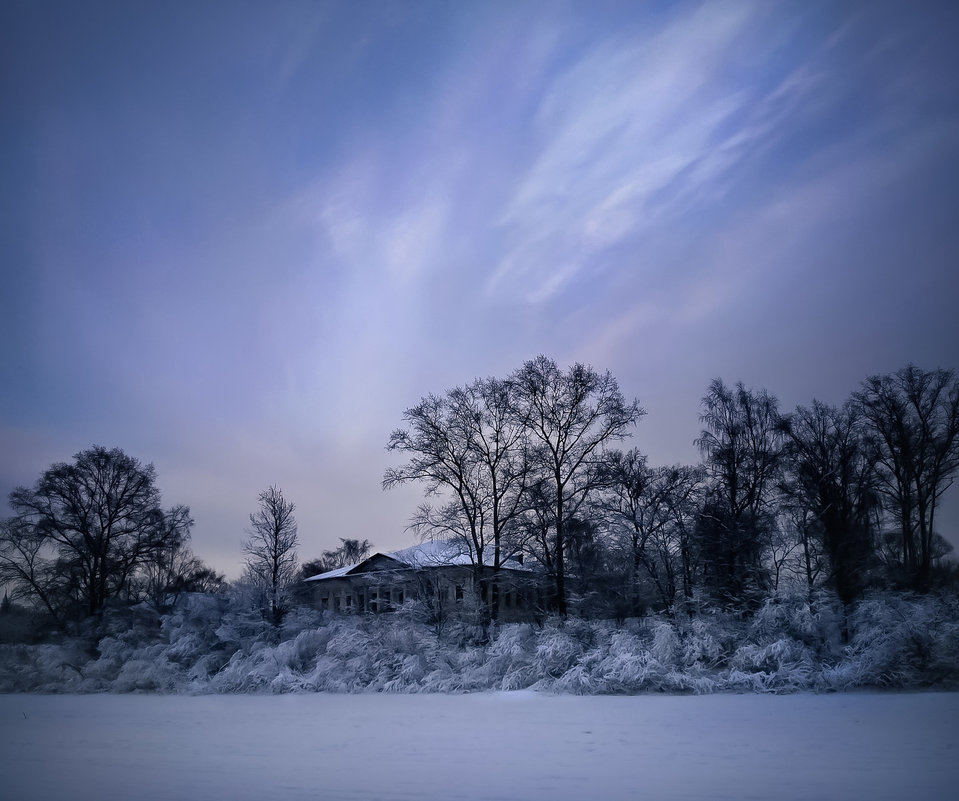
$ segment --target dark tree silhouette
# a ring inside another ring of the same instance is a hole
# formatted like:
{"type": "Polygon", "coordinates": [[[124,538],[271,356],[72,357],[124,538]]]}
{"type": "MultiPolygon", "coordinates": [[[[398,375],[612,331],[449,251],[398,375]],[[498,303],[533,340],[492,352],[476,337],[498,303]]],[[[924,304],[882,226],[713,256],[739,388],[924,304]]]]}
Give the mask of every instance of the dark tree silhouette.
{"type": "Polygon", "coordinates": [[[554,501],[554,521],[555,540],[553,569],[555,577],[557,610],[564,616],[567,612],[567,599],[564,558],[566,528],[575,511],[601,480],[602,453],[605,447],[628,436],[629,430],[645,413],[636,401],[626,402],[616,381],[608,371],[602,374],[585,365],[575,364],[565,373],[549,358],[540,356],[526,364],[511,377],[517,388],[518,409],[521,419],[535,446],[536,464],[550,483],[554,501]]]}
{"type": "Polygon", "coordinates": [[[626,452],[612,451],[608,456],[604,489],[595,505],[608,522],[612,532],[613,547],[626,566],[630,613],[637,617],[642,611],[642,582],[651,580],[660,604],[671,610],[680,591],[687,602],[692,596],[692,565],[690,539],[702,478],[700,469],[683,466],[650,468],[645,457],[635,448],[626,452]]]}
{"type": "Polygon", "coordinates": [[[272,620],[276,625],[280,623],[284,609],[284,602],[296,579],[297,569],[297,527],[294,515],[295,504],[285,499],[280,489],[272,486],[259,494],[259,509],[250,515],[249,538],[243,547],[246,558],[246,576],[256,586],[265,592],[272,620]]]}
{"type": "Polygon", "coordinates": [[[119,449],[96,446],[75,455],[73,463],[57,463],[44,472],[33,489],[17,488],[9,495],[14,518],[4,524],[0,553],[0,576],[18,587],[21,595],[30,595],[60,619],[74,604],[90,615],[98,612],[109,599],[129,597],[137,574],[183,544],[193,523],[186,506],[162,511],[154,466],[142,464],[119,449]]]}
{"type": "Polygon", "coordinates": [[[714,379],[702,401],[701,421],[705,427],[696,442],[703,455],[707,479],[706,497],[697,532],[700,559],[708,585],[719,600],[734,604],[759,598],[768,588],[768,576],[764,561],[770,545],[775,518],[772,502],[779,474],[781,442],[777,400],[765,391],[746,390],[741,383],[730,389],[719,379],[714,379]]]}
{"type": "Polygon", "coordinates": [[[319,558],[305,562],[300,568],[300,577],[306,578],[360,562],[368,556],[372,547],[368,539],[360,539],[340,538],[341,545],[337,548],[324,551],[319,558]]]}
{"type": "Polygon", "coordinates": [[[941,496],[952,484],[959,465],[959,385],[952,370],[924,371],[912,364],[893,374],[868,378],[854,398],[870,429],[875,445],[874,455],[879,465],[883,491],[891,511],[899,524],[901,566],[908,582],[914,589],[929,589],[932,564],[941,550],[935,527],[935,514],[941,496]]]}
{"type": "MultiPolygon", "coordinates": [[[[879,503],[876,468],[867,450],[863,417],[855,405],[847,403],[841,410],[814,400],[810,408],[800,406],[794,413],[783,418],[781,426],[786,438],[784,449],[784,492],[812,516],[808,529],[820,542],[829,562],[828,581],[844,604],[849,604],[861,595],[865,587],[871,560],[875,556],[876,540],[875,522],[879,503]]],[[[807,573],[812,577],[807,556],[807,573]]]]}
{"type": "Polygon", "coordinates": [[[439,504],[423,503],[410,523],[423,537],[458,540],[473,563],[478,584],[483,582],[488,565],[493,571],[492,591],[488,595],[491,615],[496,616],[498,598],[496,576],[504,561],[516,551],[516,544],[510,537],[524,508],[524,494],[530,474],[526,432],[516,411],[516,391],[513,382],[490,378],[476,380],[464,388],[454,388],[441,397],[430,395],[404,413],[406,427],[392,432],[387,449],[405,455],[409,460],[401,466],[385,471],[383,489],[414,481],[422,482],[428,496],[440,498],[439,504]]]}

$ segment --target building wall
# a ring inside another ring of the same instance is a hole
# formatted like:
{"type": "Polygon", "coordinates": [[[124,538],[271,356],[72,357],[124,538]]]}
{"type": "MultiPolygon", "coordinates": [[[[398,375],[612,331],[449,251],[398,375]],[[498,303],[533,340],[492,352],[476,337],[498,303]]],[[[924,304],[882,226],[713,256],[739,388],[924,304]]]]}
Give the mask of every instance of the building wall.
{"type": "MultiPolygon", "coordinates": [[[[446,615],[467,608],[471,603],[489,602],[482,588],[475,588],[472,569],[468,567],[444,567],[431,569],[359,574],[314,582],[313,601],[317,609],[342,613],[364,613],[390,611],[406,601],[417,599],[427,600],[436,613],[446,615]]],[[[504,622],[529,620],[537,614],[541,600],[539,590],[530,574],[506,572],[501,575],[499,583],[499,619],[504,622]]]]}

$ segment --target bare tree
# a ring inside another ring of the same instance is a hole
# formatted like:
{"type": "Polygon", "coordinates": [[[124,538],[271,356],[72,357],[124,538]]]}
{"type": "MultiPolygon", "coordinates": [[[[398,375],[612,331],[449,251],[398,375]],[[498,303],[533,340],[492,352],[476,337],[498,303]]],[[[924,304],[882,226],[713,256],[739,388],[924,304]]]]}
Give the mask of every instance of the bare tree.
{"type": "Polygon", "coordinates": [[[28,520],[21,517],[11,517],[0,522],[0,586],[4,586],[12,601],[24,601],[43,608],[55,619],[59,619],[69,604],[72,593],[63,578],[58,572],[56,560],[52,557],[55,552],[45,537],[28,520]]]}
{"type": "Polygon", "coordinates": [[[515,551],[515,543],[507,541],[522,511],[529,468],[524,428],[515,411],[513,383],[492,378],[476,380],[464,388],[454,388],[441,397],[430,395],[404,413],[407,428],[395,430],[390,437],[388,449],[408,456],[406,464],[386,471],[383,482],[384,489],[416,480],[424,485],[428,497],[438,498],[439,504],[423,503],[411,522],[411,527],[425,537],[459,540],[474,565],[478,585],[485,586],[483,573],[491,565],[494,578],[488,600],[493,616],[497,610],[496,576],[503,563],[515,551]]]}
{"type": "Polygon", "coordinates": [[[168,512],[161,510],[154,466],[143,464],[119,450],[96,446],[75,455],[73,463],[57,463],[44,472],[33,489],[16,488],[9,497],[15,518],[4,526],[4,535],[0,550],[0,574],[17,584],[19,595],[30,595],[61,619],[72,604],[91,615],[99,611],[109,599],[129,597],[138,572],[187,540],[192,520],[186,507],[176,507],[168,512]]]}
{"type": "Polygon", "coordinates": [[[151,562],[141,574],[136,591],[137,596],[147,601],[159,612],[166,612],[173,608],[184,593],[212,593],[222,591],[226,585],[225,577],[206,564],[193,553],[187,542],[183,542],[163,553],[161,557],[151,562]]]}
{"type": "Polygon", "coordinates": [[[499,605],[499,573],[506,558],[514,554],[519,549],[518,522],[525,509],[531,469],[527,433],[516,407],[516,386],[512,381],[489,378],[475,381],[467,387],[460,398],[460,404],[474,422],[473,451],[481,466],[481,471],[488,483],[488,517],[492,536],[493,556],[493,579],[489,598],[493,617],[497,617],[499,605]]]}
{"type": "MultiPolygon", "coordinates": [[[[868,453],[863,419],[860,409],[852,403],[838,409],[814,400],[810,408],[799,406],[796,412],[783,418],[781,427],[785,435],[783,488],[785,495],[812,516],[812,521],[797,520],[802,534],[812,534],[820,542],[829,564],[828,582],[845,605],[854,601],[865,588],[870,561],[876,551],[876,534],[873,525],[879,502],[875,464],[868,453]]],[[[808,582],[812,581],[811,543],[801,538],[808,582]]]]}
{"type": "Polygon", "coordinates": [[[701,420],[705,427],[696,442],[703,455],[707,479],[706,497],[697,535],[700,557],[708,584],[720,600],[737,604],[752,597],[756,599],[768,589],[768,577],[764,562],[769,553],[775,519],[773,506],[780,466],[781,438],[777,400],[765,391],[746,390],[741,382],[729,389],[720,379],[715,378],[702,402],[701,420]]]}
{"type": "Polygon", "coordinates": [[[412,525],[421,531],[433,529],[444,532],[452,532],[461,537],[475,562],[482,563],[486,540],[484,535],[485,513],[484,505],[486,488],[472,449],[472,425],[454,409],[449,396],[438,397],[431,394],[403,413],[408,428],[394,430],[386,447],[389,451],[403,453],[409,460],[400,467],[386,469],[382,488],[387,489],[416,480],[424,485],[427,497],[438,497],[442,505],[437,511],[430,502],[422,505],[412,525]]]}
{"type": "Polygon", "coordinates": [[[297,567],[297,527],[294,515],[295,504],[285,499],[280,489],[272,486],[259,494],[259,509],[250,515],[249,538],[243,547],[246,557],[246,577],[266,594],[272,620],[278,625],[282,617],[286,597],[296,579],[297,567]]]}
{"type": "Polygon", "coordinates": [[[368,556],[372,547],[370,541],[366,539],[361,540],[348,538],[340,538],[341,545],[337,548],[329,550],[325,550],[319,558],[304,563],[300,570],[300,577],[305,578],[361,562],[368,556]]]}
{"type": "Polygon", "coordinates": [[[924,371],[912,364],[894,374],[869,377],[854,398],[867,422],[875,441],[875,456],[879,464],[884,493],[899,524],[901,564],[909,583],[916,589],[924,590],[929,588],[931,569],[936,556],[941,550],[935,529],[935,514],[940,498],[952,484],[959,465],[959,385],[953,372],[945,370],[924,371]]]}
{"type": "Polygon", "coordinates": [[[557,610],[564,616],[567,610],[564,557],[566,528],[574,512],[597,485],[601,476],[601,455],[606,445],[629,436],[629,430],[645,412],[636,401],[626,403],[616,381],[608,371],[602,375],[586,365],[575,364],[564,374],[554,361],[542,355],[525,363],[511,378],[516,386],[520,418],[536,446],[537,464],[550,482],[555,504],[554,528],[555,532],[554,565],[557,610]]]}
{"type": "Polygon", "coordinates": [[[613,451],[608,454],[606,482],[596,505],[609,522],[613,535],[615,546],[628,566],[627,581],[631,614],[635,616],[642,612],[641,585],[644,579],[651,581],[661,604],[671,611],[680,591],[687,602],[692,596],[692,572],[690,538],[696,505],[694,500],[702,479],[699,469],[682,466],[651,468],[646,459],[636,448],[625,452],[613,451]]]}

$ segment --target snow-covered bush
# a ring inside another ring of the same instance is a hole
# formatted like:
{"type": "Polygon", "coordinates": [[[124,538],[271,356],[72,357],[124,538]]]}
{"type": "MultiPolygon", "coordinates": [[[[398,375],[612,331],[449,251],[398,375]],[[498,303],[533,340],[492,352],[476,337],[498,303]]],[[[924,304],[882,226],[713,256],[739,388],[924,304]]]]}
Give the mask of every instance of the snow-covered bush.
{"type": "Polygon", "coordinates": [[[504,625],[493,639],[487,651],[487,662],[491,682],[491,686],[506,690],[514,690],[529,687],[536,679],[536,669],[534,665],[535,639],[533,628],[529,623],[504,625]]]}
{"type": "Polygon", "coordinates": [[[765,644],[748,643],[736,650],[732,657],[728,681],[731,689],[747,689],[757,691],[789,692],[811,687],[815,672],[815,663],[803,643],[784,637],[765,644]]]}
{"type": "Polygon", "coordinates": [[[549,620],[539,635],[534,650],[533,669],[538,678],[559,678],[571,668],[585,651],[589,644],[589,638],[584,636],[586,625],[583,621],[571,621],[549,620]]]}
{"type": "Polygon", "coordinates": [[[882,595],[862,601],[849,616],[850,642],[843,650],[841,661],[824,672],[824,683],[832,689],[842,689],[854,686],[888,686],[892,687],[955,686],[959,681],[959,601],[954,597],[941,598],[882,595]]]}
{"type": "Polygon", "coordinates": [[[0,692],[432,692],[533,689],[574,693],[597,693],[832,690],[859,687],[959,686],[959,600],[953,597],[878,595],[850,609],[844,623],[850,638],[842,643],[842,612],[829,596],[782,595],[769,600],[750,618],[701,609],[693,619],[645,618],[617,626],[608,621],[548,619],[542,626],[526,623],[490,625],[479,634],[470,622],[453,622],[440,631],[410,614],[337,616],[308,609],[292,611],[278,628],[253,613],[237,610],[227,597],[184,595],[177,607],[162,617],[142,608],[109,610],[99,619],[87,621],[59,641],[40,645],[0,644],[0,692]]]}
{"type": "Polygon", "coordinates": [[[66,643],[29,645],[0,645],[0,692],[71,692],[76,690],[78,682],[82,675],[80,666],[90,658],[78,641],[72,640],[66,643]]]}
{"type": "Polygon", "coordinates": [[[683,667],[687,670],[693,670],[699,673],[717,668],[725,657],[725,651],[715,624],[712,620],[700,618],[694,618],[691,623],[682,641],[683,646],[682,661],[683,667]]]}
{"type": "Polygon", "coordinates": [[[651,651],[647,649],[641,638],[628,632],[615,632],[610,638],[606,656],[600,663],[597,670],[599,681],[597,689],[604,692],[620,693],[635,692],[658,689],[661,681],[667,671],[651,651]]]}

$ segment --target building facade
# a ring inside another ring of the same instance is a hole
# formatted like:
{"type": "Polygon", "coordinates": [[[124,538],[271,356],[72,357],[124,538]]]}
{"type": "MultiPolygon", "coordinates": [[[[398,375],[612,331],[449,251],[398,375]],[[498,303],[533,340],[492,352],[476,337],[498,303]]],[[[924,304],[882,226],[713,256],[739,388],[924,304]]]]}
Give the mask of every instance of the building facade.
{"type": "Polygon", "coordinates": [[[516,558],[505,560],[498,571],[493,570],[492,564],[479,565],[466,549],[452,541],[435,541],[394,552],[376,553],[356,564],[326,572],[306,579],[316,608],[341,613],[374,613],[390,611],[409,601],[420,601],[437,617],[448,617],[484,606],[504,622],[529,620],[537,616],[541,607],[541,589],[538,575],[516,558]]]}

